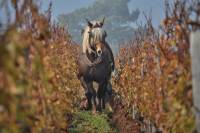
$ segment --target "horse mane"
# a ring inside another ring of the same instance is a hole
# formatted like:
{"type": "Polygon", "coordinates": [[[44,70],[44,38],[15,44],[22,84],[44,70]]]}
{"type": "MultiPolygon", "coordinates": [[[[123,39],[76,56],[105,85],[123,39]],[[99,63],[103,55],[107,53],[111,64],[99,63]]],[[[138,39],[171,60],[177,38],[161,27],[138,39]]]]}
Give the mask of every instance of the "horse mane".
{"type": "Polygon", "coordinates": [[[105,43],[103,42],[105,42],[106,32],[101,28],[96,28],[92,30],[92,32],[93,38],[92,43],[101,42],[105,43]]]}
{"type": "Polygon", "coordinates": [[[89,47],[90,47],[89,35],[88,32],[90,31],[90,27],[88,26],[86,26],[84,30],[83,37],[83,39],[82,43],[83,53],[87,53],[86,52],[88,48],[89,47]]]}

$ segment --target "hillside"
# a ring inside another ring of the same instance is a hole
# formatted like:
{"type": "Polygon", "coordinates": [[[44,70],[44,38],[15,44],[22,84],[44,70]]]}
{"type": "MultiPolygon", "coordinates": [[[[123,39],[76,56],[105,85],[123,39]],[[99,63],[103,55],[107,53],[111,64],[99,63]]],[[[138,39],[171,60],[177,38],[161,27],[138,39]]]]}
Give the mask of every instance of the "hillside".
{"type": "Polygon", "coordinates": [[[104,27],[106,30],[109,36],[107,38],[108,42],[114,46],[115,44],[115,48],[117,45],[133,38],[134,34],[133,34],[135,29],[131,26],[131,23],[135,22],[138,18],[140,11],[137,9],[130,11],[129,12],[128,3],[131,0],[100,0],[102,1],[96,0],[91,6],[84,8],[79,9],[67,14],[63,14],[59,15],[58,20],[58,21],[61,26],[65,26],[68,27],[71,34],[76,42],[80,43],[81,41],[81,29],[85,28],[84,27],[86,17],[90,20],[99,20],[103,18],[104,17],[106,17],[106,23],[104,27]]]}

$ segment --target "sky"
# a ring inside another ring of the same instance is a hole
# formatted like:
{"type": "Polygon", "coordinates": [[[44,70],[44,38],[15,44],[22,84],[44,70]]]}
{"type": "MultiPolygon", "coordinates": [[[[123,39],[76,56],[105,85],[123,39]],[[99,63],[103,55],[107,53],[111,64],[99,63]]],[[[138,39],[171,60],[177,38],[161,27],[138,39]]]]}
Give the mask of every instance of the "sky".
{"type": "MultiPolygon", "coordinates": [[[[164,5],[163,1],[165,0],[131,0],[131,1],[128,6],[130,10],[138,9],[136,8],[140,9],[141,13],[139,17],[138,22],[144,22],[145,19],[144,18],[142,14],[144,14],[141,12],[144,12],[148,14],[152,11],[151,16],[152,14],[152,17],[153,25],[157,27],[160,23],[162,19],[164,16],[164,5]]],[[[52,1],[53,5],[53,19],[55,19],[56,20],[59,14],[66,14],[71,12],[82,7],[87,7],[91,5],[95,0],[45,0],[45,1],[43,0],[42,8],[43,10],[48,8],[48,3],[51,1],[52,1]]]]}
{"type": "MultiPolygon", "coordinates": [[[[84,7],[88,7],[88,6],[92,5],[95,0],[41,0],[42,2],[41,6],[42,10],[46,10],[48,7],[50,1],[52,1],[53,5],[53,13],[52,15],[54,20],[56,20],[59,14],[66,14],[76,10],[77,9],[84,7]]],[[[148,15],[152,10],[151,16],[152,14],[152,18],[153,24],[156,28],[159,25],[164,15],[164,6],[163,1],[165,0],[131,0],[131,1],[128,6],[129,6],[130,11],[138,8],[141,12],[145,11],[148,15]]],[[[143,15],[142,16],[142,12],[139,17],[138,22],[143,22],[145,21],[143,15]]],[[[0,11],[0,20],[3,20],[5,15],[6,14],[0,11]]],[[[1,0],[0,1],[1,3],[1,0]]]]}

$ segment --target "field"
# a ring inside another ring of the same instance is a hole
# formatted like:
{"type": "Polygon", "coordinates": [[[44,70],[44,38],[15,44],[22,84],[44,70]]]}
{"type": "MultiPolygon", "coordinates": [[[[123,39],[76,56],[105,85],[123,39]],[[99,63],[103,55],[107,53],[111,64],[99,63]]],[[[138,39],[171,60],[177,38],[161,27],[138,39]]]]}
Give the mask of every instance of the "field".
{"type": "MultiPolygon", "coordinates": [[[[195,124],[193,111],[192,94],[191,63],[189,49],[190,45],[189,38],[191,32],[196,30],[200,27],[199,16],[200,9],[196,1],[189,0],[177,1],[165,5],[166,9],[165,18],[161,23],[161,27],[157,28],[153,27],[151,22],[152,18],[146,15],[146,25],[138,25],[138,29],[135,33],[136,37],[121,46],[120,51],[115,58],[115,62],[117,67],[117,76],[112,78],[112,83],[115,94],[110,103],[114,111],[112,113],[104,111],[103,114],[91,115],[91,112],[80,110],[80,104],[84,98],[84,91],[77,77],[77,58],[80,50],[80,45],[75,43],[68,30],[51,21],[51,4],[45,13],[41,13],[38,5],[31,0],[22,1],[20,8],[16,0],[12,0],[11,5],[15,13],[15,20],[4,27],[0,25],[0,29],[4,29],[0,34],[0,132],[4,133],[51,132],[146,132],[150,132],[150,129],[165,133],[190,133],[195,132],[195,124]]],[[[6,5],[1,7],[6,9],[6,5]]]]}

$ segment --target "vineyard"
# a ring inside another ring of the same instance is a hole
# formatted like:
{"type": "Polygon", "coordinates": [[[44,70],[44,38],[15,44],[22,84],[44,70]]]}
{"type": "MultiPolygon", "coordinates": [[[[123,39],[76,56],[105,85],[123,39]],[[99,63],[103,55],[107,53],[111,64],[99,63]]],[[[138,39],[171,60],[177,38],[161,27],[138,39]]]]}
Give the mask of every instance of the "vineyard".
{"type": "MultiPolygon", "coordinates": [[[[153,126],[157,132],[188,133],[195,132],[195,123],[193,111],[192,93],[191,62],[189,50],[190,45],[189,38],[191,32],[198,30],[200,23],[200,5],[198,0],[176,0],[172,2],[165,1],[165,18],[161,23],[160,28],[154,28],[151,23],[152,18],[145,14],[146,24],[142,25],[138,24],[138,29],[135,33],[135,37],[127,43],[122,45],[118,54],[115,58],[115,62],[117,67],[117,76],[113,77],[112,83],[115,94],[110,102],[114,112],[110,113],[104,113],[94,117],[87,112],[81,112],[80,108],[80,104],[84,98],[84,91],[77,77],[77,59],[80,50],[80,46],[74,42],[68,30],[51,21],[52,5],[50,4],[46,12],[41,12],[37,3],[31,0],[21,1],[16,0],[8,1],[4,0],[1,4],[1,8],[7,12],[7,25],[0,25],[0,59],[0,132],[4,133],[51,132],[69,132],[71,127],[76,123],[81,124],[73,120],[77,117],[99,126],[99,132],[104,132],[100,126],[104,127],[110,132],[140,132],[149,125],[153,126]],[[10,2],[15,17],[12,23],[10,19],[8,4],[10,2]],[[94,121],[100,121],[103,125],[97,125],[100,123],[94,123],[94,121]]],[[[87,132],[96,132],[92,130],[87,132]]]]}

